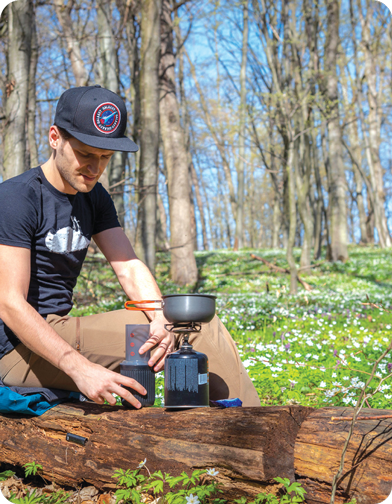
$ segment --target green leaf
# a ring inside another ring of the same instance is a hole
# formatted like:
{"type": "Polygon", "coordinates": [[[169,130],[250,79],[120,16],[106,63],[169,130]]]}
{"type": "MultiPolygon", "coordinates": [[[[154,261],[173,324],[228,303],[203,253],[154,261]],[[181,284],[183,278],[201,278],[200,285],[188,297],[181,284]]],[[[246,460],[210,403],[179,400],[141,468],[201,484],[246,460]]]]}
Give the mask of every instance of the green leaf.
{"type": "Polygon", "coordinates": [[[242,496],[242,497],[233,501],[234,503],[239,504],[246,504],[247,502],[247,501],[246,497],[242,496]]]}
{"type": "Polygon", "coordinates": [[[25,470],[25,477],[27,477],[31,475],[36,475],[38,471],[43,469],[43,468],[40,464],[36,464],[33,460],[33,462],[27,463],[23,465],[23,466],[25,470]]]}
{"type": "Polygon", "coordinates": [[[283,484],[286,489],[288,488],[290,484],[290,480],[287,478],[281,478],[277,477],[273,479],[279,483],[283,484]]]}
{"type": "Polygon", "coordinates": [[[0,481],[4,481],[11,477],[16,473],[10,470],[7,470],[0,473],[0,481]]]}

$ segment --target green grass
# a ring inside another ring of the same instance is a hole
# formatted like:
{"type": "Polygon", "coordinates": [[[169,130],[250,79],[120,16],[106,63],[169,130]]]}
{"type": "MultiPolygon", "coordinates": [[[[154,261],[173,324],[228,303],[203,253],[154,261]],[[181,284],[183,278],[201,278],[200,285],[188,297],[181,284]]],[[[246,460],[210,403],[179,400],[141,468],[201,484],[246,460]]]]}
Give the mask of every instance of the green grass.
{"type": "MultiPolygon", "coordinates": [[[[217,294],[217,312],[236,342],[242,359],[257,389],[263,405],[300,404],[318,407],[330,405],[353,406],[375,360],[388,345],[392,335],[392,251],[374,248],[352,247],[349,252],[350,258],[347,263],[331,263],[322,258],[314,268],[300,273],[302,278],[314,288],[310,293],[299,286],[298,296],[289,295],[289,275],[272,273],[262,262],[251,259],[251,252],[279,266],[287,267],[284,250],[260,250],[197,252],[196,257],[199,270],[199,280],[196,286],[179,288],[169,280],[170,257],[167,253],[158,255],[157,280],[163,294],[178,292],[207,292],[217,294]]],[[[87,258],[75,292],[75,306],[71,314],[82,315],[122,308],[125,299],[114,275],[101,256],[87,258]]],[[[388,377],[380,391],[369,400],[369,407],[390,409],[392,386],[388,377]]],[[[376,377],[371,384],[371,390],[375,390],[381,378],[387,377],[392,369],[392,357],[388,356],[380,363],[376,377]]],[[[160,373],[157,384],[160,391],[163,386],[163,377],[160,373]]],[[[299,264],[300,250],[295,250],[295,257],[299,264]]]]}

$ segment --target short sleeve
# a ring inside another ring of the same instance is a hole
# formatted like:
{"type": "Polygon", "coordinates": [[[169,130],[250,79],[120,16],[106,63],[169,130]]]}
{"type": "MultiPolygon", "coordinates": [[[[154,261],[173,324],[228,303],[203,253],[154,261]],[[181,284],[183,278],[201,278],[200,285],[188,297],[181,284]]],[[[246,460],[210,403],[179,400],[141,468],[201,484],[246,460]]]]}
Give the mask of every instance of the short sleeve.
{"type": "Polygon", "coordinates": [[[93,235],[97,234],[108,229],[117,227],[121,227],[113,201],[108,192],[103,188],[101,184],[96,184],[96,196],[97,198],[95,219],[93,231],[93,235]]]}
{"type": "Polygon", "coordinates": [[[31,249],[31,244],[37,228],[38,222],[38,198],[33,189],[28,185],[24,183],[16,183],[11,181],[7,181],[0,184],[0,244],[14,246],[31,249]]]}

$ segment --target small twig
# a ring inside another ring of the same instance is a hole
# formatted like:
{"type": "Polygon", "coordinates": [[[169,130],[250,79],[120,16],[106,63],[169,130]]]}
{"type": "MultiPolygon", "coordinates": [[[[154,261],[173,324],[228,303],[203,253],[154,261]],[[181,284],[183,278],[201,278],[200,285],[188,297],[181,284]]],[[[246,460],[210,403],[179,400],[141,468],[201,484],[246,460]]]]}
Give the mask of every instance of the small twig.
{"type": "MultiPolygon", "coordinates": [[[[339,468],[333,479],[332,484],[332,488],[330,504],[335,504],[335,495],[337,490],[337,486],[340,479],[342,475],[344,467],[345,456],[348,448],[349,443],[353,433],[354,429],[359,413],[363,407],[364,402],[367,398],[366,394],[366,390],[373,379],[374,375],[379,364],[384,358],[392,349],[392,341],[388,347],[376,361],[373,366],[371,374],[361,392],[360,396],[354,409],[354,414],[352,418],[350,428],[342,451],[340,463],[339,468]]],[[[380,386],[384,379],[382,379],[378,385],[374,393],[378,392],[380,386]]]]}
{"type": "Polygon", "coordinates": [[[363,305],[370,306],[374,308],[376,308],[383,311],[392,311],[390,310],[385,308],[381,306],[381,307],[377,305],[374,303],[366,303],[362,302],[361,304],[363,305]]]}
{"type": "MultiPolygon", "coordinates": [[[[379,415],[379,416],[359,417],[357,417],[356,421],[376,420],[383,419],[392,418],[392,415],[379,415]]],[[[352,421],[354,417],[331,417],[331,420],[334,421],[352,421]]]]}
{"type": "Polygon", "coordinates": [[[327,261],[322,261],[318,263],[316,263],[312,265],[301,267],[297,270],[300,271],[313,268],[317,267],[325,263],[327,261]]]}
{"type": "Polygon", "coordinates": [[[271,263],[265,259],[259,256],[257,256],[253,254],[251,254],[251,256],[252,258],[262,262],[268,266],[269,268],[281,273],[285,273],[286,274],[290,273],[290,270],[285,268],[279,267],[271,263]]]}

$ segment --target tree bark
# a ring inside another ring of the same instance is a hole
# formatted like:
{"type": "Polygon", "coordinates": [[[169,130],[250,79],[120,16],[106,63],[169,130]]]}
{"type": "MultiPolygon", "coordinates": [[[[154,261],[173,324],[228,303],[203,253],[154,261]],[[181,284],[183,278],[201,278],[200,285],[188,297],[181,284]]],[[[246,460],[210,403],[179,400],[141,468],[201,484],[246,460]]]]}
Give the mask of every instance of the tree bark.
{"type": "MultiPolygon", "coordinates": [[[[306,500],[307,504],[329,504],[331,496],[331,484],[334,476],[338,471],[341,455],[350,425],[350,421],[331,421],[331,417],[352,417],[353,408],[322,408],[312,412],[302,424],[295,445],[294,461],[296,478],[307,491],[306,500]]],[[[391,449],[392,439],[391,431],[392,419],[357,421],[353,436],[350,441],[345,459],[344,471],[338,486],[338,491],[335,498],[335,504],[341,504],[356,497],[358,503],[377,504],[384,500],[390,494],[392,486],[392,453],[391,449]]],[[[387,410],[362,409],[360,417],[379,416],[392,412],[387,410]]]]}
{"type": "Polygon", "coordinates": [[[294,150],[294,142],[292,139],[289,143],[288,156],[286,168],[287,173],[288,189],[287,195],[288,199],[289,225],[288,241],[287,246],[286,255],[290,271],[290,294],[297,294],[298,289],[297,270],[296,264],[294,259],[293,250],[295,241],[297,216],[296,212],[295,189],[295,169],[294,165],[295,161],[294,159],[295,155],[294,150]]]}
{"type": "Polygon", "coordinates": [[[188,158],[185,143],[184,131],[180,123],[179,106],[176,94],[175,77],[175,59],[173,49],[173,27],[171,15],[171,0],[163,0],[161,18],[161,53],[159,73],[160,87],[160,102],[159,107],[161,132],[167,173],[170,219],[171,278],[178,285],[196,284],[198,272],[193,251],[194,239],[192,232],[190,189],[190,180],[188,168],[188,158]]]}
{"type": "Polygon", "coordinates": [[[6,122],[4,130],[4,146],[3,175],[4,179],[8,179],[24,172],[27,168],[26,143],[26,128],[30,64],[33,15],[33,0],[21,0],[11,3],[8,7],[8,42],[7,65],[7,78],[5,102],[5,110],[6,122]]]}
{"type": "MultiPolygon", "coordinates": [[[[362,166],[362,147],[360,143],[358,135],[357,120],[355,113],[348,114],[351,108],[352,108],[348,96],[347,87],[344,83],[342,86],[342,92],[346,109],[348,137],[351,148],[351,155],[355,158],[356,162],[353,165],[353,171],[355,183],[356,195],[356,202],[358,211],[360,234],[360,243],[367,244],[366,219],[366,213],[363,200],[363,181],[359,170],[357,166],[358,165],[362,166]]],[[[341,75],[343,75],[344,69],[340,68],[341,75]]]]}
{"type": "Polygon", "coordinates": [[[53,1],[57,16],[59,21],[66,41],[68,54],[71,61],[72,68],[76,83],[76,86],[85,86],[88,82],[88,73],[83,61],[81,54],[80,43],[73,30],[74,24],[71,17],[72,8],[74,4],[74,0],[69,0],[66,5],[62,0],[55,0],[53,1]]]}
{"type": "Polygon", "coordinates": [[[142,5],[142,13],[141,32],[142,42],[141,46],[140,79],[141,116],[139,182],[138,213],[136,248],[138,255],[147,265],[153,274],[155,273],[156,249],[155,243],[158,171],[159,133],[159,80],[158,76],[160,52],[160,18],[161,4],[160,0],[143,0],[142,5]]]}
{"type": "MultiPolygon", "coordinates": [[[[116,469],[133,470],[146,458],[146,465],[151,472],[158,470],[174,476],[185,470],[189,475],[196,468],[214,468],[219,471],[218,479],[223,485],[223,497],[231,501],[243,495],[250,497],[262,492],[277,494],[280,486],[272,479],[278,477],[300,482],[307,491],[306,504],[330,503],[332,479],[338,468],[350,421],[333,421],[335,417],[352,417],[354,408],[328,408],[314,409],[301,406],[283,406],[252,408],[205,408],[177,411],[169,411],[162,408],[144,408],[139,411],[125,410],[121,407],[100,406],[90,403],[70,403],[57,406],[39,417],[24,417],[17,415],[0,415],[0,455],[2,463],[17,466],[33,461],[43,466],[41,474],[46,480],[74,487],[86,482],[102,489],[114,489],[115,483],[112,476],[116,469]],[[67,432],[88,438],[84,447],[66,441],[67,432]]],[[[360,415],[367,420],[358,420],[345,457],[344,473],[339,483],[335,503],[342,504],[356,497],[358,504],[377,504],[387,498],[392,489],[392,410],[363,409],[360,415]]]]}
{"type": "Polygon", "coordinates": [[[379,240],[379,244],[381,248],[391,247],[392,243],[391,237],[388,228],[385,212],[385,197],[383,177],[383,170],[380,159],[381,130],[380,99],[381,92],[377,92],[377,82],[378,76],[375,61],[375,57],[371,51],[372,36],[370,26],[370,18],[371,10],[368,6],[366,18],[364,18],[362,12],[362,5],[358,2],[358,9],[362,30],[362,49],[365,55],[365,73],[367,84],[367,95],[369,108],[368,121],[368,125],[369,137],[367,141],[366,152],[370,173],[370,177],[375,203],[374,207],[375,219],[379,240]]]}
{"type": "Polygon", "coordinates": [[[294,442],[301,424],[312,409],[300,406],[291,407],[239,408],[220,409],[208,408],[171,412],[162,408],[144,408],[139,411],[125,410],[121,407],[105,407],[85,403],[60,405],[50,410],[40,417],[25,418],[0,415],[0,453],[2,462],[20,466],[33,460],[43,466],[42,476],[50,481],[75,486],[85,481],[101,489],[114,487],[113,473],[118,469],[135,469],[143,459],[147,459],[146,465],[151,472],[158,470],[175,476],[185,471],[189,474],[196,468],[216,468],[219,472],[219,480],[223,483],[226,497],[234,498],[243,495],[254,495],[266,489],[276,492],[279,487],[272,478],[287,477],[294,481],[294,442]],[[89,439],[84,447],[66,441],[67,431],[89,439]]]}
{"type": "MultiPolygon", "coordinates": [[[[111,23],[112,17],[111,4],[111,0],[98,0],[97,6],[98,29],[100,60],[101,85],[119,95],[119,74],[118,57],[111,23]]],[[[106,169],[106,172],[108,180],[109,190],[116,208],[121,226],[124,227],[125,208],[124,207],[124,181],[125,177],[126,153],[116,151],[113,155],[106,169]],[[110,190],[111,186],[115,186],[114,190],[110,190]]]]}
{"type": "Polygon", "coordinates": [[[195,190],[195,194],[198,208],[199,212],[202,232],[203,244],[203,250],[208,250],[208,244],[206,227],[206,223],[204,206],[202,200],[200,191],[200,187],[198,177],[193,162],[191,162],[191,173],[192,183],[195,190]]]}
{"type": "Polygon", "coordinates": [[[329,169],[330,173],[329,200],[330,231],[331,239],[331,261],[344,261],[348,260],[347,238],[346,182],[343,161],[341,140],[342,134],[339,121],[338,96],[337,57],[339,43],[339,0],[327,0],[327,33],[325,45],[325,61],[324,68],[326,75],[324,92],[326,99],[326,105],[329,148],[329,169]]]}
{"type": "Polygon", "coordinates": [[[27,168],[38,166],[39,163],[38,158],[38,153],[36,135],[36,75],[38,60],[38,50],[37,31],[35,15],[35,7],[33,6],[32,20],[31,31],[32,29],[31,42],[31,51],[29,75],[28,102],[27,132],[28,140],[28,157],[27,168]]]}
{"type": "Polygon", "coordinates": [[[246,71],[247,63],[248,41],[248,34],[249,30],[248,25],[248,0],[243,5],[243,27],[242,50],[242,55],[240,75],[240,99],[239,122],[239,132],[238,137],[239,149],[238,151],[239,157],[237,165],[237,177],[238,181],[237,188],[236,224],[234,250],[243,248],[244,230],[244,211],[245,189],[244,179],[245,143],[246,113],[246,98],[247,94],[246,87],[246,71]]]}

